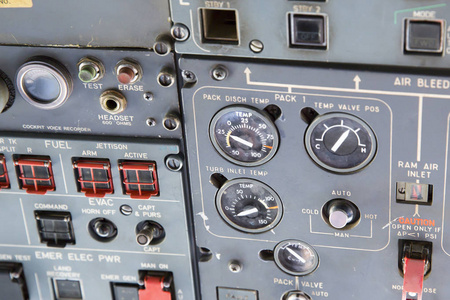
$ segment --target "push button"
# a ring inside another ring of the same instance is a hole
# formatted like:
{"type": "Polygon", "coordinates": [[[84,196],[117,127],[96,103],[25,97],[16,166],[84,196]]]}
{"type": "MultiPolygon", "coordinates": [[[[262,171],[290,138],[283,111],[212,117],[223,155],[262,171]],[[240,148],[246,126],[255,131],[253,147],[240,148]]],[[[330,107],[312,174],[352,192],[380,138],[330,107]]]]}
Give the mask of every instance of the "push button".
{"type": "Polygon", "coordinates": [[[134,285],[122,284],[118,284],[114,283],[113,286],[113,299],[116,300],[139,300],[139,296],[138,294],[139,290],[138,286],[134,285]]]}
{"type": "Polygon", "coordinates": [[[443,54],[443,46],[444,20],[415,20],[407,19],[405,27],[406,28],[405,33],[405,53],[439,54],[443,54]]]}
{"type": "Polygon", "coordinates": [[[258,294],[258,291],[252,290],[243,289],[231,288],[221,287],[217,287],[217,294],[218,300],[237,299],[259,300],[258,294]]]}
{"type": "Polygon", "coordinates": [[[0,289],[1,293],[0,295],[0,299],[15,300],[22,300],[29,299],[29,297],[22,264],[18,263],[4,262],[0,261],[0,289]]]}
{"type": "Polygon", "coordinates": [[[79,281],[71,280],[55,280],[55,287],[56,299],[61,300],[71,300],[82,299],[82,295],[80,283],[79,281]]]}
{"type": "Polygon", "coordinates": [[[290,43],[291,47],[312,48],[316,48],[327,49],[327,16],[320,14],[301,14],[295,13],[289,15],[290,43]]]}

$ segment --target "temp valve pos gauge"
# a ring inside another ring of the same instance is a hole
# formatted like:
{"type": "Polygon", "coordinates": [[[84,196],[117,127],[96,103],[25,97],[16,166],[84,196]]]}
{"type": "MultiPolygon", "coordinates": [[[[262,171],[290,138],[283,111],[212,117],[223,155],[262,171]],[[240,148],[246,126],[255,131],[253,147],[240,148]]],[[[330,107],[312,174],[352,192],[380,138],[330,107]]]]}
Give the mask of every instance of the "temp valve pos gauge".
{"type": "Polygon", "coordinates": [[[218,211],[221,216],[229,225],[238,230],[249,233],[259,233],[267,231],[275,227],[279,222],[282,216],[282,203],[275,191],[265,184],[256,180],[244,178],[229,180],[218,190],[216,197],[216,203],[218,211]]]}
{"type": "Polygon", "coordinates": [[[264,111],[255,109],[247,106],[233,105],[220,110],[212,119],[209,130],[211,142],[219,153],[228,160],[236,164],[243,166],[255,166],[260,165],[270,160],[275,154],[278,148],[279,140],[278,132],[269,114],[264,111]]]}
{"type": "Polygon", "coordinates": [[[319,258],[317,253],[315,249],[310,245],[304,242],[297,240],[286,240],[281,242],[275,247],[274,252],[274,259],[277,266],[283,271],[291,275],[298,276],[302,276],[307,275],[315,271],[319,264],[319,258]]]}
{"type": "Polygon", "coordinates": [[[340,173],[352,173],[360,170],[369,164],[373,159],[376,153],[377,144],[375,135],[371,128],[362,120],[352,115],[343,113],[328,113],[315,118],[308,128],[305,135],[305,144],[309,155],[318,165],[329,171],[340,173]]]}

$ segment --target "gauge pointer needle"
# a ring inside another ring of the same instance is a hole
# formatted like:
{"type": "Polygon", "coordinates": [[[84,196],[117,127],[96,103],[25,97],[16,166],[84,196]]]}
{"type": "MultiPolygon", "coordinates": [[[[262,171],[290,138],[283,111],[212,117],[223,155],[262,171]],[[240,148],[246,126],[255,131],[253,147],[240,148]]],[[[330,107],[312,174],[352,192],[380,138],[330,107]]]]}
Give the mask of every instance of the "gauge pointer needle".
{"type": "Polygon", "coordinates": [[[236,141],[251,148],[253,147],[253,143],[247,141],[241,138],[236,136],[230,135],[231,138],[236,141]]]}
{"type": "Polygon", "coordinates": [[[305,262],[306,264],[306,260],[303,258],[297,253],[293,250],[289,248],[286,248],[288,251],[289,252],[294,256],[300,261],[304,264],[305,262]]]}
{"type": "Polygon", "coordinates": [[[239,217],[246,216],[247,216],[251,214],[259,212],[260,211],[256,208],[254,208],[247,210],[243,211],[236,215],[239,217]]]}
{"type": "Polygon", "coordinates": [[[347,138],[349,136],[350,130],[347,130],[347,131],[343,133],[331,149],[334,152],[336,152],[344,142],[347,138]]]}

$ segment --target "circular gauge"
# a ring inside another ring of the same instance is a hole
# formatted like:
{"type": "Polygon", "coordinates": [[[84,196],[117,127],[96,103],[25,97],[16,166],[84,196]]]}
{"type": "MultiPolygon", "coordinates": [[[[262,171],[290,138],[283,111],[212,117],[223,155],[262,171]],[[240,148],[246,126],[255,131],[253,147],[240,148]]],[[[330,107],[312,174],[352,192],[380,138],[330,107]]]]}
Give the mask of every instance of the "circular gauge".
{"type": "Polygon", "coordinates": [[[25,100],[34,106],[43,109],[54,109],[62,105],[69,97],[72,91],[72,80],[67,70],[59,63],[53,59],[40,57],[41,58],[33,58],[21,66],[17,74],[17,84],[19,92],[25,100]]]}
{"type": "Polygon", "coordinates": [[[228,181],[220,188],[216,196],[216,202],[217,208],[222,218],[230,225],[236,229],[250,233],[259,233],[267,231],[275,227],[282,217],[282,203],[275,191],[268,186],[259,181],[243,178],[228,181]]]}
{"type": "Polygon", "coordinates": [[[281,242],[275,247],[274,252],[274,257],[276,265],[283,271],[291,275],[298,276],[303,276],[311,273],[317,269],[319,262],[319,258],[316,251],[313,247],[306,243],[298,240],[286,240],[281,242]]]}
{"type": "Polygon", "coordinates": [[[327,170],[338,173],[350,173],[360,170],[369,164],[373,159],[376,152],[377,144],[375,135],[371,128],[363,121],[355,116],[343,113],[330,113],[319,116],[311,123],[306,132],[305,137],[305,143],[308,153],[317,164],[327,170]]]}
{"type": "Polygon", "coordinates": [[[210,138],[217,151],[226,159],[236,164],[244,166],[255,166],[260,165],[270,160],[275,154],[278,148],[279,140],[278,132],[268,113],[245,106],[235,105],[223,109],[216,114],[213,118],[210,125],[210,138]]]}

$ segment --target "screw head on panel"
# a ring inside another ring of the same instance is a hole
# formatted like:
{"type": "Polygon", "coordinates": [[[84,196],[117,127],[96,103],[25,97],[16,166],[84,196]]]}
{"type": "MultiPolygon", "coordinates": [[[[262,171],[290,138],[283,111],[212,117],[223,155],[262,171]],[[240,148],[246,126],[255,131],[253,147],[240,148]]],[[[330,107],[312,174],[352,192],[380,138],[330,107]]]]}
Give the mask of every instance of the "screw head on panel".
{"type": "Polygon", "coordinates": [[[219,81],[225,80],[228,75],[228,71],[224,66],[220,65],[215,67],[214,67],[211,73],[213,79],[219,81]]]}
{"type": "Polygon", "coordinates": [[[143,99],[146,101],[152,101],[154,100],[154,96],[152,92],[145,92],[143,95],[143,99]]]}
{"type": "Polygon", "coordinates": [[[263,51],[264,47],[264,44],[259,40],[255,39],[251,41],[249,45],[251,51],[255,53],[261,53],[263,51]]]}
{"type": "Polygon", "coordinates": [[[123,215],[128,216],[132,214],[133,210],[131,206],[129,205],[123,205],[120,207],[120,211],[123,215]]]}
{"type": "Polygon", "coordinates": [[[171,29],[171,34],[173,38],[177,41],[181,42],[186,41],[189,37],[190,33],[188,28],[183,24],[179,24],[181,23],[177,24],[174,24],[171,29]]]}
{"type": "Polygon", "coordinates": [[[153,118],[147,118],[146,122],[147,126],[152,127],[156,126],[157,123],[155,119],[153,118]]]}
{"type": "Polygon", "coordinates": [[[166,167],[170,170],[173,171],[179,171],[181,170],[183,166],[183,162],[181,158],[177,155],[168,155],[165,160],[166,167]]]}
{"type": "Polygon", "coordinates": [[[182,77],[186,84],[187,83],[191,83],[191,84],[196,82],[197,80],[196,75],[191,71],[187,70],[183,70],[182,73],[182,77]]]}

